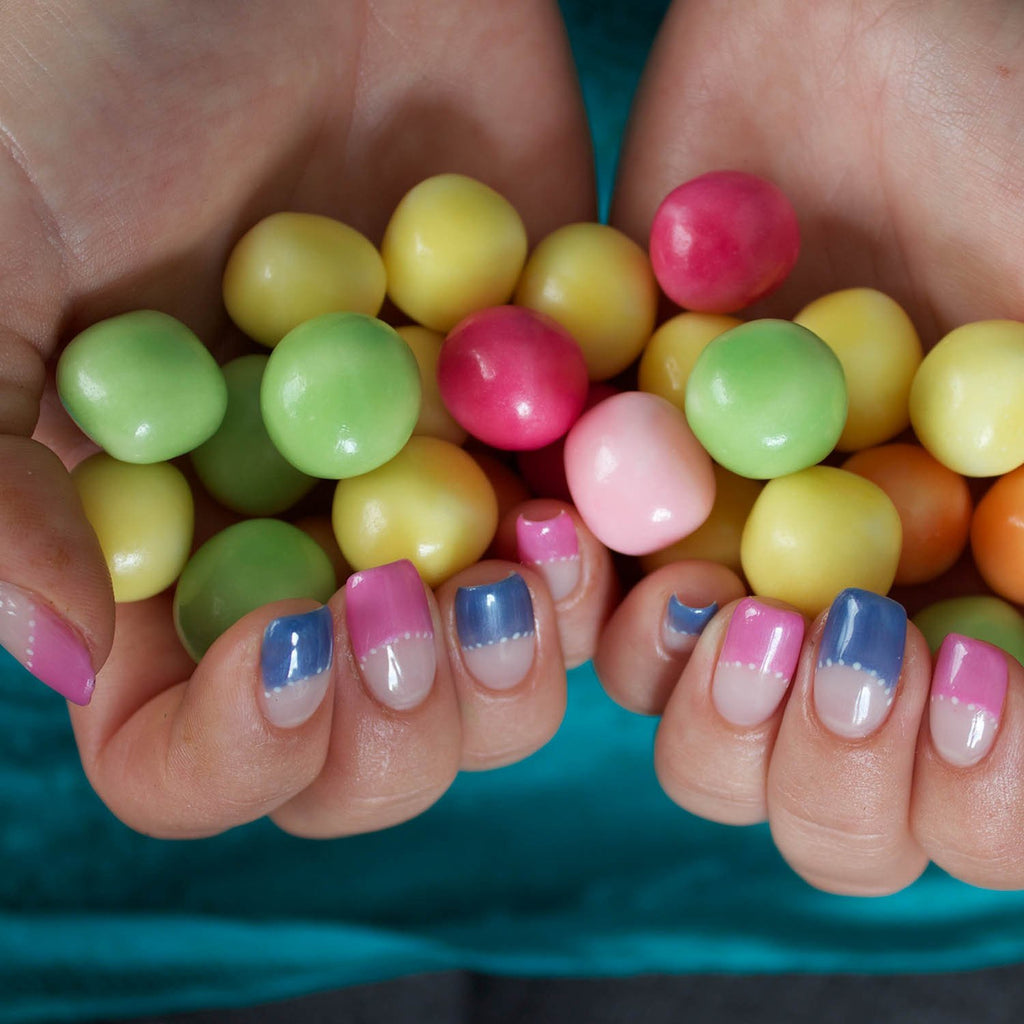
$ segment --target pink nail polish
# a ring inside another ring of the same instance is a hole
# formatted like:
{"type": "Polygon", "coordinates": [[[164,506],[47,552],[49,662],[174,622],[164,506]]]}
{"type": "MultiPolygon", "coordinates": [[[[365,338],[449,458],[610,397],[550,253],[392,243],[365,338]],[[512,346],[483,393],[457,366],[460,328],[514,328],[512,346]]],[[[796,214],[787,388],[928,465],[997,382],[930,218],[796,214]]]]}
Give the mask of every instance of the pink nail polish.
{"type": "Polygon", "coordinates": [[[345,583],[346,619],[352,645],[365,683],[372,694],[385,705],[400,710],[407,710],[421,703],[431,690],[436,670],[436,658],[433,625],[422,581],[414,565],[409,560],[401,560],[386,565],[353,573],[345,583]]]}
{"type": "Polygon", "coordinates": [[[797,665],[804,633],[804,619],[799,613],[778,609],[747,597],[736,606],[729,624],[712,680],[712,700],[720,714],[735,725],[751,727],[766,721],[776,710],[791,681],[797,665]]]}
{"type": "Polygon", "coordinates": [[[566,511],[562,510],[551,519],[533,521],[520,514],[516,522],[517,539],[519,558],[522,563],[536,567],[544,577],[552,598],[556,602],[567,596],[576,587],[580,577],[580,564],[577,533],[572,518],[566,511]]]}
{"type": "Polygon", "coordinates": [[[94,688],[95,678],[88,651],[76,634],[62,619],[27,591],[0,580],[0,644],[34,676],[72,702],[81,705],[88,705],[94,688]]]}
{"type": "Polygon", "coordinates": [[[977,763],[988,753],[994,740],[1007,689],[1008,672],[1005,654],[993,645],[958,634],[948,634],[940,647],[934,668],[930,704],[930,731],[935,748],[946,761],[963,768],[977,763]]]}

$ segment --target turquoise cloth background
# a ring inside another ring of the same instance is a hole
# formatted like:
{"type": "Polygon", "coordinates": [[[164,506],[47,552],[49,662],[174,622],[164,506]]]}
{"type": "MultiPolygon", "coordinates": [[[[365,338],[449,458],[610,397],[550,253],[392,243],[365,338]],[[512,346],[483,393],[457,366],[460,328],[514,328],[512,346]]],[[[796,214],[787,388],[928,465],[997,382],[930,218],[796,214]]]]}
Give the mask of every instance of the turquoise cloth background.
{"type": "MultiPolygon", "coordinates": [[[[572,673],[565,726],[546,748],[520,765],[487,774],[462,776],[437,807],[413,822],[380,834],[327,842],[294,840],[263,821],[211,840],[177,843],[146,839],[121,826],[94,796],[81,773],[63,703],[0,653],[0,1023],[83,1019],[245,1004],[423,971],[458,968],[533,975],[620,975],[659,971],[941,971],[1024,961],[1024,893],[1002,894],[970,889],[933,869],[907,891],[878,901],[835,897],[813,891],[787,869],[763,828],[735,829],[701,822],[674,808],[657,787],[650,759],[655,722],[623,712],[605,697],[589,666],[572,673]]],[[[628,6],[565,0],[597,144],[602,195],[607,200],[616,146],[638,71],[661,12],[661,2],[639,0],[628,6]]]]}

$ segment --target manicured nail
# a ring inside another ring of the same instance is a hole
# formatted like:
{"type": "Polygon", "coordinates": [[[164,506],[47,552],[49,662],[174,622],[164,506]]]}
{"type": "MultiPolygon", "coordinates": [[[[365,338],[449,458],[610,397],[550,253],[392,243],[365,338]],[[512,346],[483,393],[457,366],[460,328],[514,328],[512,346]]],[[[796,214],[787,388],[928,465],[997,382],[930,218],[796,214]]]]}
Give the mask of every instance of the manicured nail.
{"type": "Polygon", "coordinates": [[[436,658],[433,624],[421,577],[411,561],[401,560],[386,565],[353,573],[345,584],[346,618],[353,648],[365,683],[373,696],[387,706],[401,710],[410,709],[424,700],[433,685],[436,669],[436,658]]]}
{"type": "Polygon", "coordinates": [[[662,623],[662,642],[668,653],[676,655],[684,655],[692,652],[700,635],[718,609],[716,601],[706,606],[697,608],[686,605],[674,594],[669,597],[662,623]]]}
{"type": "Polygon", "coordinates": [[[514,573],[499,581],[476,586],[461,587],[457,590],[454,605],[457,631],[465,663],[472,675],[483,685],[496,690],[508,689],[521,682],[531,667],[535,649],[535,628],[532,602],[529,590],[522,577],[514,573]]]}
{"type": "Polygon", "coordinates": [[[327,691],[333,654],[333,617],[326,606],[310,612],[278,618],[270,623],[264,632],[261,653],[264,705],[267,716],[273,724],[283,728],[295,727],[307,721],[320,705],[327,691]]]}
{"type": "Polygon", "coordinates": [[[93,693],[95,678],[88,650],[73,629],[47,606],[29,592],[9,583],[0,581],[0,645],[26,669],[42,682],[75,704],[87,706],[93,693]]]}
{"type": "Polygon", "coordinates": [[[856,739],[868,736],[883,723],[893,701],[902,665],[906,637],[907,617],[904,608],[897,602],[869,591],[851,588],[839,594],[830,607],[821,642],[813,689],[815,708],[820,719],[830,730],[846,738],[856,739]]]}
{"type": "Polygon", "coordinates": [[[546,581],[553,601],[558,602],[574,590],[580,579],[580,561],[577,535],[572,517],[563,509],[555,517],[545,520],[530,520],[522,515],[518,516],[516,526],[519,560],[538,569],[546,581]]]}
{"type": "Polygon", "coordinates": [[[981,760],[991,749],[1007,690],[1008,674],[1006,658],[1003,652],[993,645],[957,634],[949,634],[943,641],[937,655],[932,682],[930,706],[930,731],[935,748],[946,761],[958,766],[970,766],[981,760]]]}
{"type": "Polygon", "coordinates": [[[747,597],[737,605],[728,626],[712,681],[711,697],[716,708],[725,719],[736,725],[750,727],[763,723],[774,713],[787,690],[797,666],[805,627],[804,619],[799,613],[780,609],[747,597]]]}

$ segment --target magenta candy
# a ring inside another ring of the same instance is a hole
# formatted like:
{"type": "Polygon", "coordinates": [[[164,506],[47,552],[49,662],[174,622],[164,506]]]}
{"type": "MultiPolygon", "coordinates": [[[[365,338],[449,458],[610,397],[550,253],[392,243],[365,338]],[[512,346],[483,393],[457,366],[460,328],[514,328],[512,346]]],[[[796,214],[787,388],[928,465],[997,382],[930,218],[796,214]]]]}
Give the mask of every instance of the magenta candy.
{"type": "Polygon", "coordinates": [[[578,512],[597,539],[614,550],[629,555],[641,555],[666,547],[693,532],[708,518],[714,501],[715,481],[711,458],[697,441],[680,410],[662,397],[634,390],[610,397],[583,414],[570,430],[565,443],[565,469],[569,488],[578,512]]]}
{"type": "Polygon", "coordinates": [[[737,312],[773,291],[784,281],[796,263],[800,244],[799,227],[795,211],[785,194],[774,183],[743,171],[714,171],[695,178],[670,191],[654,215],[649,242],[650,257],[656,278],[667,296],[684,309],[710,313],[737,312]]]}
{"type": "Polygon", "coordinates": [[[562,436],[580,415],[587,395],[589,380],[583,353],[574,338],[552,318],[530,309],[512,306],[498,306],[480,310],[467,316],[450,331],[442,345],[436,375],[443,403],[457,422],[479,440],[496,448],[517,451],[541,448],[562,436]]]}

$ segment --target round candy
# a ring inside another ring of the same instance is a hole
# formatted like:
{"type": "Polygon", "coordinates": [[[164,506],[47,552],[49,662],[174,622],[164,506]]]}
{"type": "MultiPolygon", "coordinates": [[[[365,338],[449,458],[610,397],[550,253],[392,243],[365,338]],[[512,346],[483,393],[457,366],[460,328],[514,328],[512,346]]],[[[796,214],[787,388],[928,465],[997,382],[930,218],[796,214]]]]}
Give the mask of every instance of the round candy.
{"type": "Polygon", "coordinates": [[[383,260],[371,242],[357,230],[329,217],[309,213],[279,212],[262,219],[240,239],[229,256],[223,278],[223,299],[230,318],[245,334],[270,348],[301,322],[325,313],[351,311],[376,316],[384,302],[386,282],[383,260]]]}
{"type": "Polygon", "coordinates": [[[816,466],[768,482],[755,502],[745,526],[741,542],[742,567],[754,593],[788,602],[810,617],[824,610],[841,590],[850,586],[885,594],[892,586],[901,549],[901,525],[897,510],[881,488],[856,474],[830,467],[816,466]]]}
{"type": "Polygon", "coordinates": [[[1006,320],[989,320],[964,325],[951,331],[926,355],[915,376],[910,393],[910,418],[918,439],[944,465],[967,476],[998,476],[1024,463],[1024,323],[1006,320]]]}
{"type": "Polygon", "coordinates": [[[682,184],[667,195],[654,214],[648,247],[655,275],[665,294],[675,303],[690,310],[718,313],[734,312],[769,294],[781,284],[796,263],[800,245],[799,228],[795,211],[784,193],[775,184],[755,175],[738,171],[713,171],[682,184]]]}
{"type": "Polygon", "coordinates": [[[810,303],[793,319],[825,341],[838,357],[843,367],[849,399],[847,422],[836,446],[842,451],[854,451],[888,441],[909,426],[909,393],[915,373],[922,360],[921,342],[909,317],[897,302],[877,290],[862,287],[833,292],[810,303]]]}
{"type": "Polygon", "coordinates": [[[847,397],[842,367],[834,352],[812,332],[789,321],[766,319],[745,323],[712,340],[700,355],[690,375],[686,390],[685,413],[694,433],[715,460],[738,475],[763,480],[792,473],[821,461],[834,447],[846,420],[847,397]]]}
{"type": "Polygon", "coordinates": [[[285,511],[311,490],[317,480],[298,470],[282,456],[267,434],[260,407],[260,390],[268,356],[256,354],[236,358],[222,367],[228,395],[227,409],[223,421],[214,436],[190,454],[192,462],[200,481],[213,498],[225,507],[250,516],[270,516],[285,511]]]}
{"type": "Polygon", "coordinates": [[[913,621],[922,632],[933,655],[937,652],[942,642],[949,633],[957,633],[993,644],[1024,663],[1024,616],[1009,603],[989,595],[970,595],[939,601],[924,608],[913,617],[913,621]]]}
{"type": "Polygon", "coordinates": [[[477,561],[490,545],[497,526],[497,502],[493,488],[483,470],[465,450],[449,442],[429,437],[413,437],[397,456],[374,471],[338,482],[333,502],[332,523],[342,553],[355,570],[361,570],[405,558],[413,562],[425,582],[432,587],[477,561]]]}
{"type": "Polygon", "coordinates": [[[609,225],[597,223],[574,223],[558,228],[539,243],[528,258],[515,293],[515,303],[549,315],[567,329],[581,347],[591,380],[604,380],[621,372],[634,362],[654,328],[658,299],[657,285],[646,252],[629,237],[609,225]]]}
{"type": "Polygon", "coordinates": [[[377,319],[358,313],[331,313],[306,321],[287,335],[272,352],[264,374],[261,390],[261,409],[266,429],[276,447],[293,466],[312,476],[337,479],[365,473],[392,458],[410,437],[420,412],[420,373],[414,355],[394,329],[377,319]]]}
{"type": "Polygon", "coordinates": [[[979,501],[970,526],[970,538],[974,561],[985,582],[999,595],[1019,604],[1024,604],[1024,465],[996,480],[979,501]]]}
{"type": "Polygon", "coordinates": [[[315,540],[297,527],[279,520],[262,518],[245,520],[218,532],[195,552],[183,570],[174,596],[173,613],[178,636],[189,655],[198,661],[217,638],[244,615],[267,603],[293,598],[309,598],[325,604],[338,585],[329,557],[315,540]]]}
{"type": "Polygon", "coordinates": [[[887,494],[898,511],[902,527],[902,548],[895,578],[896,584],[909,585],[927,582],[943,574],[957,561],[967,544],[973,506],[969,489],[965,479],[940,463],[919,445],[895,443],[862,450],[847,459],[842,468],[871,480],[887,494]]]}
{"type": "Polygon", "coordinates": [[[191,491],[183,474],[169,463],[135,464],[121,462],[104,453],[96,453],[77,465],[71,474],[88,520],[98,538],[112,582],[115,602],[130,602],[146,599],[163,591],[177,579],[188,558],[194,530],[194,509],[191,491]]]}
{"type": "Polygon", "coordinates": [[[444,336],[440,333],[418,325],[397,326],[397,331],[413,353],[419,366],[422,399],[419,416],[413,434],[436,437],[461,445],[466,440],[467,432],[454,419],[443,403],[437,380],[437,365],[444,336]]]}
{"type": "Polygon", "coordinates": [[[607,546],[624,554],[639,555],[660,549],[694,531],[707,519],[714,501],[715,483],[711,460],[695,438],[679,409],[657,396],[635,391],[623,392],[601,402],[580,417],[567,436],[564,455],[568,485],[579,514],[598,539],[607,546]]]}
{"type": "Polygon", "coordinates": [[[470,314],[449,333],[442,347],[436,373],[442,399],[458,423],[477,438],[494,447],[509,450],[528,450],[543,447],[565,433],[578,417],[585,402],[589,382],[584,358],[577,343],[555,320],[533,310],[513,306],[497,306],[470,314]]]}
{"type": "Polygon", "coordinates": [[[480,182],[464,175],[448,173],[428,178],[411,189],[398,204],[386,228],[380,248],[387,274],[387,293],[397,307],[420,324],[445,333],[473,310],[509,301],[527,256],[527,233],[518,212],[502,195],[480,182]]]}
{"type": "Polygon", "coordinates": [[[153,310],[139,310],[103,320],[79,333],[61,354],[56,371],[56,385],[62,403],[83,432],[115,458],[130,463],[151,463],[165,461],[186,453],[208,439],[217,429],[225,413],[227,397],[223,376],[212,355],[187,326],[169,315],[153,310]]]}

